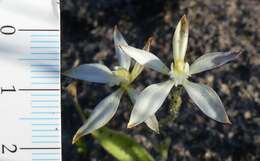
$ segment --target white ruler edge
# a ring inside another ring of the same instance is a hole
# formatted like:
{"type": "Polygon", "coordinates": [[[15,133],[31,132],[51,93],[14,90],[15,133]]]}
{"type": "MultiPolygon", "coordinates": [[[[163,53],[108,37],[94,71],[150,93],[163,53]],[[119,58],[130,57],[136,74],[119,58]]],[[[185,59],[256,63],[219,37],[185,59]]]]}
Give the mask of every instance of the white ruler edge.
{"type": "Polygon", "coordinates": [[[62,161],[61,148],[61,121],[60,82],[60,19],[59,4],[58,0],[0,0],[0,95],[0,161],[62,161]]]}

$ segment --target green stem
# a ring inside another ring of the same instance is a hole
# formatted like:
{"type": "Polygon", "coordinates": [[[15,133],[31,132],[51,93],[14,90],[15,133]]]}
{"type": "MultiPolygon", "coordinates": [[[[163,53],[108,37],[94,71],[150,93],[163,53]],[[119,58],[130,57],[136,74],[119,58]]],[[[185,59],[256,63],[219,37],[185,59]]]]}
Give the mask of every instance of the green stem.
{"type": "Polygon", "coordinates": [[[75,107],[77,111],[80,116],[81,119],[83,123],[86,121],[86,117],[78,101],[77,96],[74,97],[75,107]]]}
{"type": "MultiPolygon", "coordinates": [[[[76,94],[73,98],[75,104],[75,108],[78,113],[79,114],[81,119],[84,124],[86,120],[86,117],[83,110],[82,109],[77,98],[77,96],[76,94]]],[[[86,155],[87,151],[87,148],[85,143],[83,142],[85,141],[80,140],[76,143],[77,147],[77,150],[80,154],[85,155],[86,155]]]]}

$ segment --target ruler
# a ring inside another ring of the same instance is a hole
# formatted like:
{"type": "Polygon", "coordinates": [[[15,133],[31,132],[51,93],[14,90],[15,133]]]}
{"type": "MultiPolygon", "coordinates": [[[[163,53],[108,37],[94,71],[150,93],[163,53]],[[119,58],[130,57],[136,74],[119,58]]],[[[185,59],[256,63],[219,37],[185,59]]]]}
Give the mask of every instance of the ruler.
{"type": "Polygon", "coordinates": [[[61,161],[61,144],[60,85],[60,35],[59,0],[0,0],[0,129],[0,161],[61,161]]]}

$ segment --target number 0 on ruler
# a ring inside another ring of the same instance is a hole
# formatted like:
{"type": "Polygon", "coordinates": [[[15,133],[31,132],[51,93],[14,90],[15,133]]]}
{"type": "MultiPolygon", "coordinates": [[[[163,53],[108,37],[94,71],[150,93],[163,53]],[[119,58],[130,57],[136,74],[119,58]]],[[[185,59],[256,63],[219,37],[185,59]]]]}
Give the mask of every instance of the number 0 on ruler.
{"type": "Polygon", "coordinates": [[[60,5],[58,0],[0,0],[0,126],[1,130],[0,135],[0,161],[61,161],[61,129],[60,98],[60,10],[59,12],[60,5]]]}

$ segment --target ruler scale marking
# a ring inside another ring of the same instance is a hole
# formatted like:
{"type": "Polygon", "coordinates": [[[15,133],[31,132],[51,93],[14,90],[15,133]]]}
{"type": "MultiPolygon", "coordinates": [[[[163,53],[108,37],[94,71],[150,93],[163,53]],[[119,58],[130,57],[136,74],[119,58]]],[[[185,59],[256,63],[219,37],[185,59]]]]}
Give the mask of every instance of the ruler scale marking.
{"type": "Polygon", "coordinates": [[[0,149],[4,152],[0,156],[0,160],[11,161],[17,160],[22,161],[62,161],[61,142],[61,133],[60,76],[60,29],[59,4],[58,0],[47,0],[40,3],[36,0],[9,0],[7,1],[2,1],[0,7],[0,65],[5,68],[0,68],[1,77],[0,82],[1,91],[0,94],[0,101],[2,105],[0,109],[0,125],[2,128],[0,135],[0,149]],[[10,48],[5,51],[1,51],[1,43],[10,48]],[[27,10],[32,6],[36,10],[27,10]],[[17,5],[21,9],[16,12],[17,5]],[[12,12],[6,12],[13,7],[12,12]],[[40,14],[32,13],[40,11],[40,14]],[[36,15],[36,18],[30,15],[36,15]]]}

